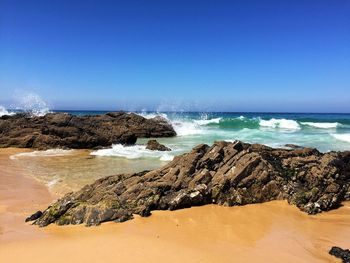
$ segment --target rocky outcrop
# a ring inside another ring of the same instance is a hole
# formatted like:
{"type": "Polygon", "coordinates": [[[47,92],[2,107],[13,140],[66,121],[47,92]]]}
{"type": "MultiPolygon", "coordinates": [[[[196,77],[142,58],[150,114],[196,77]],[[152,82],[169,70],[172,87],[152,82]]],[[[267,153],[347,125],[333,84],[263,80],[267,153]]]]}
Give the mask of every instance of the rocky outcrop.
{"type": "Polygon", "coordinates": [[[25,222],[28,222],[33,221],[41,217],[43,213],[41,211],[37,211],[37,212],[33,214],[25,219],[25,222]]]}
{"type": "Polygon", "coordinates": [[[150,150],[165,151],[171,151],[171,149],[162,144],[161,144],[156,140],[149,140],[146,145],[146,149],[150,150]]]}
{"type": "Polygon", "coordinates": [[[341,259],[343,263],[350,263],[350,250],[348,249],[344,249],[337,247],[332,247],[330,251],[329,250],[329,254],[341,259]]]}
{"type": "Polygon", "coordinates": [[[0,117],[0,148],[9,147],[32,148],[42,149],[55,148],[86,148],[107,147],[114,143],[127,144],[134,144],[139,137],[147,138],[152,137],[166,137],[175,136],[176,132],[166,119],[159,117],[148,119],[133,113],[116,112],[101,115],[79,116],[63,113],[50,113],[40,117],[31,116],[27,114],[17,114],[13,116],[4,116],[0,117]]]}
{"type": "Polygon", "coordinates": [[[208,204],[218,204],[228,206],[251,204],[284,199],[306,213],[313,214],[337,208],[343,200],[350,200],[350,152],[331,152],[323,154],[315,149],[308,148],[288,150],[284,149],[274,149],[263,145],[253,144],[248,144],[237,141],[232,143],[228,142],[216,142],[211,146],[203,144],[197,146],[189,153],[176,157],[170,163],[159,169],[132,174],[121,174],[102,178],[76,192],[68,194],[46,209],[41,217],[33,223],[42,227],[52,223],[62,224],[77,224],[96,225],[106,221],[115,221],[119,222],[131,219],[135,213],[144,216],[149,216],[152,210],[172,210],[208,204]]]}

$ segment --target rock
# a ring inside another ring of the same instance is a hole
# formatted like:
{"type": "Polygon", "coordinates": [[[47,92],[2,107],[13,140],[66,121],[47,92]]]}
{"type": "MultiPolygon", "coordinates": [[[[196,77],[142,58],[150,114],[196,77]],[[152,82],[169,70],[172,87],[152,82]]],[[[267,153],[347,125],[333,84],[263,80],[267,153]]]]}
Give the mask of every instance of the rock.
{"type": "Polygon", "coordinates": [[[25,222],[33,221],[41,217],[43,213],[40,211],[38,211],[36,212],[30,216],[25,219],[25,222]]]}
{"type": "Polygon", "coordinates": [[[334,246],[334,248],[333,246],[329,252],[329,254],[341,259],[343,263],[350,263],[350,250],[348,249],[344,249],[334,246]]]}
{"type": "Polygon", "coordinates": [[[171,149],[162,144],[161,144],[156,140],[150,140],[147,142],[146,149],[152,150],[163,151],[171,151],[171,149]]]}
{"type": "Polygon", "coordinates": [[[176,157],[166,165],[156,170],[130,174],[121,174],[102,178],[76,192],[68,194],[46,209],[41,217],[36,220],[35,225],[44,226],[53,223],[60,224],[76,224],[97,225],[106,221],[115,221],[119,222],[132,219],[134,214],[149,216],[152,210],[172,210],[208,204],[215,204],[231,206],[265,202],[273,200],[286,200],[308,214],[314,214],[337,208],[343,200],[350,200],[348,192],[350,188],[350,152],[335,152],[321,153],[312,148],[292,149],[274,149],[260,144],[249,144],[238,141],[232,142],[220,141],[210,146],[203,144],[196,146],[191,152],[176,157]]]}
{"type": "Polygon", "coordinates": [[[27,114],[18,114],[11,116],[4,116],[0,117],[0,148],[9,147],[32,148],[40,149],[59,148],[74,148],[78,149],[85,148],[91,149],[101,147],[106,147],[116,143],[127,145],[135,144],[137,138],[162,137],[167,137],[176,136],[176,133],[171,125],[163,118],[157,117],[152,119],[148,119],[133,113],[117,112],[113,112],[102,115],[79,116],[63,113],[50,113],[40,117],[31,116],[27,114]]]}
{"type": "Polygon", "coordinates": [[[291,149],[301,149],[305,147],[293,144],[285,144],[284,146],[291,149]]]}

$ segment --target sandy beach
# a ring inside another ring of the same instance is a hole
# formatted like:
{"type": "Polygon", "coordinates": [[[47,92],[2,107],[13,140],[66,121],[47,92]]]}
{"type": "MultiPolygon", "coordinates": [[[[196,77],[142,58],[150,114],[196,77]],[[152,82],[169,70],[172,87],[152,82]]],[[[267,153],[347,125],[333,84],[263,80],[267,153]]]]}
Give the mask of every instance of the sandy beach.
{"type": "Polygon", "coordinates": [[[24,262],[31,258],[38,262],[61,262],[63,257],[66,262],[162,262],[216,262],[219,257],[221,262],[340,262],[328,254],[329,248],[334,245],[349,247],[350,223],[350,203],[346,203],[339,209],[315,216],[309,216],[283,201],[276,201],[268,203],[241,207],[224,207],[212,205],[174,211],[154,211],[150,217],[144,218],[138,216],[133,220],[123,223],[105,223],[98,227],[72,226],[61,227],[54,225],[44,228],[39,228],[24,222],[25,217],[34,211],[44,208],[57,197],[42,183],[33,179],[26,168],[10,158],[11,155],[29,150],[5,149],[0,151],[0,199],[1,203],[0,216],[0,258],[7,262],[24,262]]]}

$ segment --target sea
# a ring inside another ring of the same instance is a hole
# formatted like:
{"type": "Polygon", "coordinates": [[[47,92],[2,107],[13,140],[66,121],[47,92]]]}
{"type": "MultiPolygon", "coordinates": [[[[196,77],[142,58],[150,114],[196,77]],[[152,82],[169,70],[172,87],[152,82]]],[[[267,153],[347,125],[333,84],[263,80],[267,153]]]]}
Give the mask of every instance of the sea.
{"type": "MultiPolygon", "coordinates": [[[[158,168],[170,161],[176,156],[188,152],[195,146],[199,144],[206,144],[210,145],[215,141],[232,141],[239,140],[250,143],[258,143],[277,148],[286,148],[288,144],[316,148],[321,152],[350,150],[350,114],[320,113],[272,113],[250,112],[161,112],[141,111],[136,113],[146,118],[152,118],[160,115],[173,125],[178,136],[170,138],[156,138],[160,142],[173,150],[164,152],[147,150],[145,145],[149,139],[145,138],[138,139],[136,145],[126,146],[115,144],[101,150],[72,150],[52,149],[45,151],[26,151],[15,154],[10,157],[14,165],[21,167],[31,175],[46,184],[56,192],[61,193],[78,189],[82,186],[104,176],[120,173],[129,173],[158,168]]],[[[51,112],[67,112],[78,116],[104,114],[109,111],[50,111],[51,112]]],[[[4,108],[0,110],[0,115],[16,113],[4,108]]],[[[35,115],[45,115],[48,111],[36,111],[35,115]]]]}

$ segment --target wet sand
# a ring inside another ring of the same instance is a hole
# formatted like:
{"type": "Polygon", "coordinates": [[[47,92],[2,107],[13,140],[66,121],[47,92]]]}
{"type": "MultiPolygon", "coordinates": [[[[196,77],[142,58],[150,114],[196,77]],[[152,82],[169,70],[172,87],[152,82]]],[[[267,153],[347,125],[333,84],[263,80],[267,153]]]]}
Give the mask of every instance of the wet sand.
{"type": "Polygon", "coordinates": [[[48,190],[46,186],[31,178],[26,168],[8,157],[21,150],[7,149],[0,151],[0,256],[1,262],[63,262],[133,262],[300,262],[340,262],[335,258],[327,254],[330,247],[336,245],[346,248],[350,248],[350,203],[345,203],[342,208],[315,216],[309,216],[282,201],[239,207],[223,207],[212,205],[174,211],[156,211],[148,218],[137,217],[133,220],[122,223],[106,223],[98,227],[70,226],[60,227],[53,225],[43,229],[24,223],[24,218],[32,212],[46,207],[55,197],[48,190]]]}

